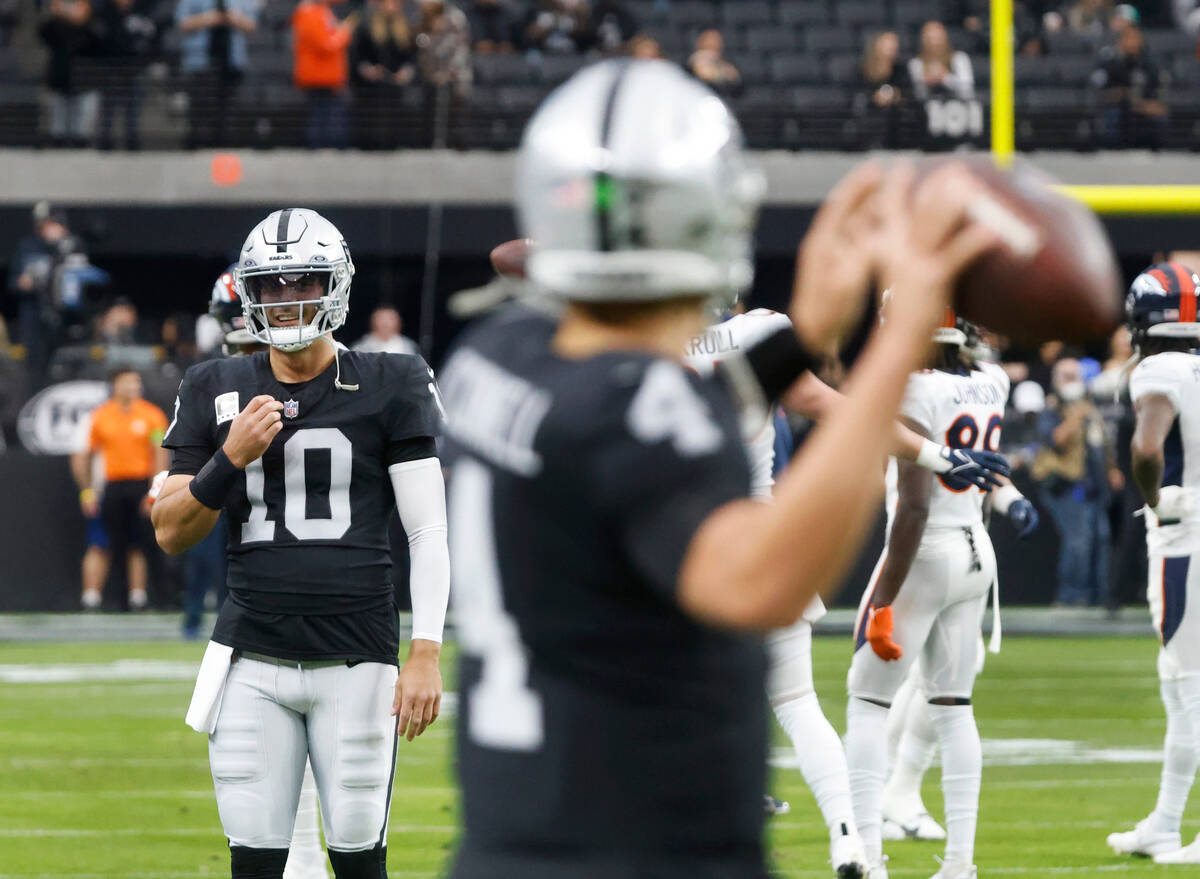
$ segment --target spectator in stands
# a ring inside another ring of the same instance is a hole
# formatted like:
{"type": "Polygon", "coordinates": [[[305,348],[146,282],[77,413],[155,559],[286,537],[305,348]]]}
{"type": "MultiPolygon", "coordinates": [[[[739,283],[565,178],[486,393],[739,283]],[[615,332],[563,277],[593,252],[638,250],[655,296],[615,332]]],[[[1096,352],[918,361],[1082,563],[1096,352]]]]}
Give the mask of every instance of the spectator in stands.
{"type": "Polygon", "coordinates": [[[78,62],[81,56],[94,51],[93,12],[90,0],[50,0],[40,20],[38,33],[48,52],[44,81],[45,88],[44,107],[46,116],[44,124],[51,147],[79,147],[87,145],[94,127],[98,95],[79,79],[78,62]]]}
{"type": "Polygon", "coordinates": [[[56,313],[55,274],[70,237],[65,213],[46,202],[40,202],[33,210],[33,234],[21,239],[9,261],[10,271],[8,281],[9,295],[16,300],[19,340],[26,350],[26,360],[33,385],[41,384],[56,340],[58,319],[56,313]]]}
{"type": "Polygon", "coordinates": [[[1099,38],[1104,36],[1108,30],[1110,16],[1112,15],[1113,7],[1111,0],[1077,0],[1066,11],[1066,25],[1069,30],[1082,36],[1099,38]]]}
{"type": "Polygon", "coordinates": [[[187,148],[221,147],[230,144],[228,121],[233,99],[249,65],[246,35],[257,28],[257,0],[179,0],[175,13],[175,22],[182,33],[180,65],[188,97],[189,130],[186,141],[187,148]]]}
{"type": "Polygon", "coordinates": [[[696,39],[695,48],[687,63],[687,68],[695,77],[708,85],[715,91],[724,96],[732,96],[740,93],[742,86],[741,74],[736,67],[723,56],[724,42],[722,34],[717,29],[709,29],[700,33],[696,39]]]}
{"type": "Polygon", "coordinates": [[[330,7],[344,0],[302,0],[292,15],[294,85],[305,94],[308,105],[306,144],[310,149],[329,148],[345,148],[348,144],[347,107],[349,68],[348,49],[358,21],[357,15],[353,13],[342,21],[338,20],[330,7]]]}
{"type": "Polygon", "coordinates": [[[899,64],[899,39],[896,33],[891,31],[885,31],[875,35],[869,40],[861,68],[861,86],[868,99],[870,106],[883,109],[889,108],[899,104],[903,97],[904,86],[902,69],[899,64]]]}
{"type": "Polygon", "coordinates": [[[859,72],[859,87],[853,104],[862,123],[860,131],[864,148],[895,148],[898,141],[898,110],[904,98],[907,87],[907,73],[899,61],[899,38],[895,32],[887,31],[873,35],[868,41],[859,72]]]}
{"type": "Polygon", "coordinates": [[[416,354],[420,353],[417,344],[407,337],[401,334],[402,326],[402,319],[397,309],[389,305],[384,305],[376,308],[372,313],[370,319],[370,332],[353,345],[353,350],[370,353],[385,353],[416,354]]]}
{"type": "Polygon", "coordinates": [[[350,49],[350,72],[353,96],[355,145],[362,149],[390,149],[396,147],[402,124],[400,111],[401,89],[413,81],[415,74],[415,37],[404,11],[404,0],[370,0],[367,15],[355,29],[350,49]]]}
{"type": "Polygon", "coordinates": [[[638,22],[624,0],[595,0],[590,16],[591,33],[588,42],[588,48],[597,50],[606,55],[625,54],[630,40],[637,34],[638,22]]]}
{"type": "Polygon", "coordinates": [[[1120,490],[1120,472],[1116,467],[1114,451],[1099,411],[1087,397],[1082,364],[1072,357],[1057,361],[1053,370],[1053,390],[1039,421],[1040,448],[1034,460],[1031,474],[1040,487],[1042,502],[1054,521],[1060,537],[1056,603],[1062,605],[1095,605],[1106,597],[1110,538],[1108,510],[1112,489],[1120,490]]]}
{"type": "Polygon", "coordinates": [[[629,44],[629,55],[636,59],[660,59],[664,58],[661,47],[657,40],[647,34],[639,34],[632,39],[629,44]]]}
{"type": "MultiPolygon", "coordinates": [[[[141,609],[147,606],[147,554],[155,544],[147,519],[150,502],[147,496],[151,478],[159,471],[168,468],[167,453],[160,445],[168,423],[163,411],[142,398],[142,379],[136,370],[120,367],[109,377],[113,396],[91,412],[87,449],[72,457],[72,471],[80,492],[80,504],[84,516],[90,518],[100,513],[111,549],[110,557],[126,560],[130,609],[141,609]],[[101,500],[92,485],[93,460],[98,453],[104,460],[105,482],[101,500]]],[[[99,607],[101,598],[93,583],[83,597],[84,608],[99,607]]]]}
{"type": "Polygon", "coordinates": [[[521,49],[549,54],[570,54],[582,52],[589,45],[591,38],[590,10],[587,0],[539,0],[526,16],[521,31],[521,49]]]}
{"type": "Polygon", "coordinates": [[[115,144],[112,131],[114,118],[119,113],[123,116],[124,126],[123,147],[131,151],[140,148],[140,112],[142,100],[141,75],[155,48],[157,26],[142,3],[137,0],[100,0],[96,20],[103,76],[100,89],[102,97],[98,146],[102,149],[111,149],[115,144]]]}
{"type": "Polygon", "coordinates": [[[468,122],[468,103],[473,77],[471,61],[471,38],[468,20],[462,10],[443,0],[421,0],[421,16],[417,40],[419,69],[425,85],[425,129],[429,135],[429,142],[433,147],[460,146],[465,144],[468,122]]]}
{"type": "Polygon", "coordinates": [[[474,50],[477,54],[509,53],[514,51],[513,33],[514,23],[512,12],[506,0],[474,0],[469,14],[471,29],[475,39],[474,50]]]}
{"type": "Polygon", "coordinates": [[[968,100],[974,97],[974,77],[970,60],[965,52],[952,50],[945,26],[938,21],[927,21],[921,28],[919,54],[908,62],[908,71],[915,98],[922,101],[931,97],[956,97],[962,100],[968,100]]]}
{"type": "Polygon", "coordinates": [[[126,346],[138,344],[137,336],[139,321],[137,310],[131,301],[125,298],[118,298],[102,313],[96,322],[95,343],[107,346],[126,346]]]}
{"type": "Polygon", "coordinates": [[[1111,148],[1130,147],[1145,147],[1156,149],[1161,146],[1167,125],[1167,109],[1163,99],[1163,73],[1157,64],[1144,50],[1144,43],[1140,28],[1130,23],[1120,34],[1115,48],[1102,50],[1098,68],[1092,73],[1091,82],[1098,93],[1101,106],[1100,128],[1103,143],[1111,148]]]}

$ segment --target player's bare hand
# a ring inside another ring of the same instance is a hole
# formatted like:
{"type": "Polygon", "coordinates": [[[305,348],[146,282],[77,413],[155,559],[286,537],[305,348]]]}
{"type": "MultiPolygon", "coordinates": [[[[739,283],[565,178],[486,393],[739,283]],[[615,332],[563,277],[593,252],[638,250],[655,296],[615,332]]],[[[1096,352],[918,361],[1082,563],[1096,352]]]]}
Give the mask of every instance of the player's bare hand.
{"type": "Polygon", "coordinates": [[[409,657],[399,672],[391,715],[397,716],[397,735],[404,737],[409,741],[420,735],[436,720],[439,715],[443,684],[439,666],[440,646],[436,642],[419,640],[412,641],[409,657]]]}
{"type": "Polygon", "coordinates": [[[960,275],[983,254],[1003,245],[995,232],[970,218],[971,203],[986,190],[963,164],[946,163],[916,184],[912,164],[903,162],[890,169],[878,197],[880,220],[874,251],[877,275],[882,286],[892,291],[884,318],[920,333],[928,333],[942,315],[960,275]]]}
{"type": "Polygon", "coordinates": [[[95,497],[90,498],[83,498],[80,502],[81,512],[85,518],[93,518],[99,515],[99,504],[95,497]]]}
{"type": "Polygon", "coordinates": [[[282,427],[282,403],[268,395],[260,395],[251,399],[231,423],[229,432],[222,447],[232,464],[242,470],[251,462],[261,457],[282,427]]]}
{"type": "Polygon", "coordinates": [[[809,351],[827,352],[852,330],[862,312],[873,271],[872,244],[878,222],[877,212],[873,204],[884,178],[882,168],[877,163],[867,163],[854,170],[837,184],[823,202],[799,248],[792,299],[789,311],[798,335],[809,351]]]}

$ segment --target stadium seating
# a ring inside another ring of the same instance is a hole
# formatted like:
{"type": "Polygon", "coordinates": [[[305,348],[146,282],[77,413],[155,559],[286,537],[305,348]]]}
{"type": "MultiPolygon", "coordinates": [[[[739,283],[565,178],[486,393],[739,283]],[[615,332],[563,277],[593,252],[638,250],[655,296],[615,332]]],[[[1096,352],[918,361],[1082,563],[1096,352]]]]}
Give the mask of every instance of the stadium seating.
{"type": "MultiPolygon", "coordinates": [[[[901,43],[901,64],[916,49],[922,24],[933,19],[944,23],[952,45],[971,54],[977,98],[986,104],[992,76],[984,37],[962,29],[964,15],[986,12],[986,0],[640,0],[626,0],[642,31],[657,40],[666,56],[684,63],[693,51],[699,32],[717,27],[725,38],[726,56],[740,72],[744,89],[735,102],[748,127],[764,146],[806,143],[810,137],[829,136],[824,148],[840,148],[846,137],[871,135],[880,125],[861,117],[869,110],[865,97],[851,101],[859,86],[863,54],[873,34],[892,29],[901,43]],[[787,112],[831,112],[840,107],[836,126],[800,124],[787,131],[787,112]]],[[[1068,131],[1073,139],[1096,115],[1090,83],[1106,41],[1064,30],[1040,35],[1043,55],[1019,55],[1014,61],[1018,108],[1028,124],[1018,127],[1019,142],[1036,144],[1045,131],[1068,131]]],[[[508,149],[519,132],[524,119],[547,91],[565,80],[593,57],[511,53],[475,56],[473,63],[475,94],[470,98],[472,146],[508,149]]],[[[302,120],[284,118],[303,109],[291,83],[290,21],[294,0],[263,0],[257,30],[248,35],[252,66],[237,104],[254,113],[254,145],[270,145],[261,134],[267,119],[272,131],[302,127],[302,120]]],[[[1143,33],[1153,58],[1162,65],[1170,86],[1167,97],[1173,113],[1168,136],[1177,148],[1200,148],[1193,134],[1200,78],[1195,38],[1174,29],[1148,28],[1143,33]]],[[[0,122],[0,145],[35,141],[37,132],[13,127],[37,118],[36,86],[41,63],[0,47],[0,106],[7,108],[0,122]]],[[[178,62],[179,32],[168,28],[163,43],[163,58],[172,69],[178,62]]],[[[910,138],[923,126],[923,109],[916,105],[905,110],[913,131],[901,126],[901,137],[910,138]]],[[[179,88],[179,77],[160,77],[154,81],[169,90],[179,88]]],[[[404,94],[403,106],[417,108],[420,90],[404,94]]]]}

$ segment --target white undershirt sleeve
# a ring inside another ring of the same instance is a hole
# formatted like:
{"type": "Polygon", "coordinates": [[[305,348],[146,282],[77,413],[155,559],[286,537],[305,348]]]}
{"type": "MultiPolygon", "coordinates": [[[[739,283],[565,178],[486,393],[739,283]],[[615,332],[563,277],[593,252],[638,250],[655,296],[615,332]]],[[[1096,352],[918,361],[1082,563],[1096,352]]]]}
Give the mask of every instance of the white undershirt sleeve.
{"type": "Polygon", "coordinates": [[[450,568],[447,538],[447,520],[444,481],[439,458],[431,457],[391,465],[388,470],[392,482],[400,521],[407,535],[410,554],[410,592],[413,611],[411,638],[442,642],[450,585],[450,568]]]}

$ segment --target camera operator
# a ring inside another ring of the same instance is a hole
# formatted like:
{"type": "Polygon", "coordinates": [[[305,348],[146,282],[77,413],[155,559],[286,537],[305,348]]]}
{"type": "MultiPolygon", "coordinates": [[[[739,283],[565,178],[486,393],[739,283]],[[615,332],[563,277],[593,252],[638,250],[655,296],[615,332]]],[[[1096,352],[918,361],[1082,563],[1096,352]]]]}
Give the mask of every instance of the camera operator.
{"type": "Polygon", "coordinates": [[[19,337],[27,352],[27,363],[31,382],[35,387],[44,380],[48,363],[67,325],[78,324],[84,319],[84,285],[107,282],[107,274],[89,264],[80,240],[69,232],[65,213],[46,202],[41,202],[33,209],[33,233],[19,242],[10,262],[9,293],[16,300],[19,337]]]}

